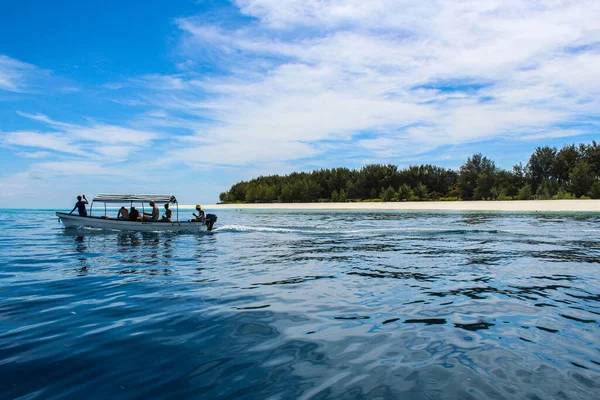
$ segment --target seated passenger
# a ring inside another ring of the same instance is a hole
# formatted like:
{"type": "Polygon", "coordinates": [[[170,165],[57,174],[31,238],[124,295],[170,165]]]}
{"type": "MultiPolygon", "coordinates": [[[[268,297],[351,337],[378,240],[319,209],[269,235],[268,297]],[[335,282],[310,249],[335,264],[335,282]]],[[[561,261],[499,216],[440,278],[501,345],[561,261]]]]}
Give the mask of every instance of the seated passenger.
{"type": "Polygon", "coordinates": [[[160,212],[154,201],[150,201],[149,203],[152,208],[152,212],[150,213],[144,212],[143,215],[143,221],[151,221],[155,222],[159,220],[160,214],[160,212]]]}
{"type": "Polygon", "coordinates": [[[197,216],[194,212],[193,215],[195,218],[192,220],[197,222],[200,221],[204,221],[205,219],[205,213],[202,209],[200,204],[197,204],[196,207],[196,211],[198,211],[198,215],[197,216]]]}
{"type": "Polygon", "coordinates": [[[136,208],[132,206],[129,211],[129,221],[137,221],[140,219],[139,212],[136,208]]]}
{"type": "Polygon", "coordinates": [[[129,220],[129,213],[125,207],[123,205],[119,210],[118,214],[117,219],[122,220],[129,220]]]}
{"type": "Polygon", "coordinates": [[[163,215],[161,220],[164,221],[171,221],[172,214],[172,210],[169,208],[169,204],[168,203],[164,205],[165,210],[166,210],[164,215],[163,215]]]}

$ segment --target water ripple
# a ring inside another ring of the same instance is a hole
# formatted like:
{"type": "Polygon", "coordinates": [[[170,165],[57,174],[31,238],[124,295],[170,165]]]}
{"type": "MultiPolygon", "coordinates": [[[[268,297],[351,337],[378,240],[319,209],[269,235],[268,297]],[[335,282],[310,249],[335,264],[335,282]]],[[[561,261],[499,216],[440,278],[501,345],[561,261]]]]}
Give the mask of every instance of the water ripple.
{"type": "Polygon", "coordinates": [[[87,229],[63,229],[50,211],[3,211],[0,216],[0,388],[3,398],[295,398],[501,399],[528,398],[595,399],[600,388],[600,277],[600,241],[597,215],[443,212],[220,212],[217,228],[207,235],[155,232],[129,233],[87,229]]]}

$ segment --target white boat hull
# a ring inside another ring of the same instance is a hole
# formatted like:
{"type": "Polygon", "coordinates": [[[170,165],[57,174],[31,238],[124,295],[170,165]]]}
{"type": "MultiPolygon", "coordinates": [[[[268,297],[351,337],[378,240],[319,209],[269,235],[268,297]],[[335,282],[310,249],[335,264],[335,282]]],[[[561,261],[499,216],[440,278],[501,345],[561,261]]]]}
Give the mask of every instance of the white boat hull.
{"type": "Polygon", "coordinates": [[[66,228],[73,227],[86,227],[113,230],[126,231],[188,231],[205,232],[209,230],[205,222],[158,222],[142,221],[144,222],[107,219],[96,217],[86,217],[65,213],[55,212],[66,228]]]}

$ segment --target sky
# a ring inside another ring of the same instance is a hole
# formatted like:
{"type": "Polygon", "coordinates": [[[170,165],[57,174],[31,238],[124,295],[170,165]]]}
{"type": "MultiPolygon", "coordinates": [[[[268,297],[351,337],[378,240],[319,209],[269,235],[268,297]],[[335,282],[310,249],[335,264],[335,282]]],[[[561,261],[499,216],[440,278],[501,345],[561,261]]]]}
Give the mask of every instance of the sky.
{"type": "Polygon", "coordinates": [[[524,164],[537,146],[556,146],[600,140],[600,0],[476,0],[470,1],[338,0],[219,0],[43,1],[0,1],[0,207],[70,207],[79,193],[173,193],[184,204],[212,203],[234,183],[265,175],[338,167],[358,168],[371,163],[391,163],[403,167],[426,163],[456,169],[473,153],[481,153],[507,169],[520,162],[524,164]]]}

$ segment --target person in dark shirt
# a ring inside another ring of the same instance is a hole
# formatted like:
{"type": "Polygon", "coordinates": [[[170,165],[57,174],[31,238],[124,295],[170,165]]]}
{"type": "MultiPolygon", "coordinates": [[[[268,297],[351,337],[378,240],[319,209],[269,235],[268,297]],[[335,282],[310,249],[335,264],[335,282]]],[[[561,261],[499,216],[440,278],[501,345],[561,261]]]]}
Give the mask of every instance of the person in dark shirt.
{"type": "Polygon", "coordinates": [[[83,199],[82,201],[82,196],[77,196],[77,200],[78,200],[74,207],[69,214],[71,214],[77,209],[80,216],[87,216],[86,204],[90,204],[86,198],[85,194],[83,194],[83,199]]]}
{"type": "Polygon", "coordinates": [[[169,221],[170,223],[172,216],[172,211],[169,207],[169,206],[168,202],[167,204],[164,204],[165,212],[165,214],[163,215],[161,220],[164,221],[169,221]]]}
{"type": "Polygon", "coordinates": [[[132,206],[130,209],[129,214],[129,221],[137,221],[139,218],[139,212],[136,208],[132,206]]]}

